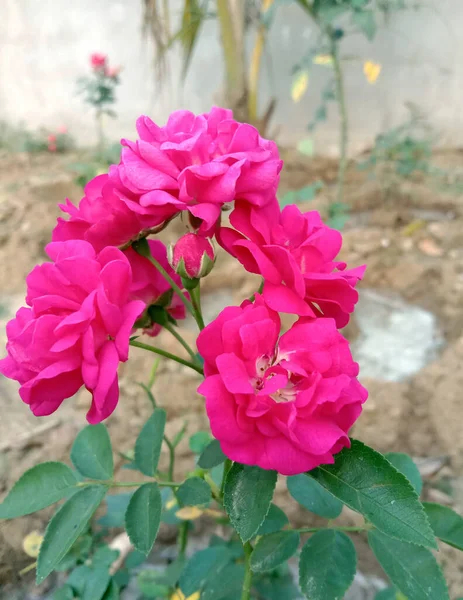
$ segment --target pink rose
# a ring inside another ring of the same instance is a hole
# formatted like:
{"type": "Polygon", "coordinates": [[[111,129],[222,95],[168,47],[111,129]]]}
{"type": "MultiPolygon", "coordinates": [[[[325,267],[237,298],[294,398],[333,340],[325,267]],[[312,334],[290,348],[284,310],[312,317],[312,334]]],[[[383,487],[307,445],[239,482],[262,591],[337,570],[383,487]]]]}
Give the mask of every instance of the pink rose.
{"type": "Polygon", "coordinates": [[[321,464],[334,463],[333,455],[350,445],[348,431],[360,414],[368,393],[357,380],[358,366],[352,359],[347,340],[338,332],[333,319],[301,319],[286,333],[280,337],[280,320],[278,314],[267,307],[258,294],[254,303],[246,301],[239,307],[228,307],[200,333],[197,344],[199,352],[204,359],[205,379],[197,391],[206,397],[206,408],[213,434],[220,442],[223,452],[231,459],[241,463],[278,471],[284,475],[293,475],[310,470],[321,464]]]}
{"type": "Polygon", "coordinates": [[[334,318],[338,329],[346,325],[358,299],[358,293],[354,287],[364,274],[365,266],[346,270],[346,263],[334,261],[342,246],[342,237],[340,232],[325,226],[317,211],[302,213],[296,205],[286,206],[281,213],[276,200],[261,209],[240,201],[229,219],[235,229],[221,228],[217,236],[220,244],[241,262],[247,271],[259,274],[264,278],[263,296],[267,304],[276,311],[310,317],[321,316],[334,318]]]}
{"type": "Polygon", "coordinates": [[[161,128],[147,117],[141,116],[136,123],[140,139],[135,142],[124,140],[120,165],[111,167],[110,178],[128,197],[135,196],[137,200],[127,203],[131,210],[151,218],[156,225],[166,218],[165,213],[168,206],[173,214],[187,209],[191,214],[193,221],[200,224],[199,232],[212,236],[215,224],[219,221],[222,208],[238,198],[254,206],[263,206],[272,200],[277,189],[282,162],[275,143],[261,138],[255,127],[234,121],[230,110],[214,108],[208,113],[197,116],[188,111],[178,111],[171,114],[166,125],[161,128]]]}
{"type": "Polygon", "coordinates": [[[85,195],[77,207],[68,200],[60,207],[63,212],[68,213],[70,217],[67,221],[62,218],[58,218],[57,224],[52,234],[52,241],[63,241],[75,239],[83,239],[92,244],[97,252],[107,246],[124,246],[130,244],[131,240],[137,239],[147,224],[139,215],[128,208],[127,203],[123,200],[121,192],[115,188],[108,180],[108,175],[100,175],[91,180],[85,187],[85,195]]]}
{"type": "Polygon", "coordinates": [[[187,233],[177,241],[171,250],[170,262],[174,271],[184,279],[199,279],[208,275],[214,266],[215,258],[214,247],[209,239],[193,233],[187,233]]]}
{"type": "Polygon", "coordinates": [[[91,67],[95,70],[101,69],[105,67],[107,61],[107,57],[105,54],[99,53],[92,53],[90,56],[90,61],[91,67]]]}
{"type": "MultiPolygon", "coordinates": [[[[130,289],[131,298],[142,300],[146,306],[146,310],[139,318],[136,325],[143,328],[148,335],[155,336],[160,332],[161,328],[159,324],[150,322],[149,311],[151,306],[163,307],[174,321],[185,319],[187,310],[177,294],[174,294],[169,284],[149,260],[136,252],[133,248],[128,248],[124,253],[130,263],[132,271],[132,283],[130,289]]],[[[148,240],[151,254],[162,266],[179,286],[183,287],[180,278],[172,269],[167,260],[167,250],[164,244],[158,240],[148,240]]]]}
{"type": "Polygon", "coordinates": [[[119,393],[117,371],[119,363],[127,361],[130,334],[136,320],[145,307],[143,301],[129,299],[132,276],[129,262],[122,252],[110,246],[97,255],[89,242],[79,241],[49,243],[46,250],[53,262],[35,267],[27,278],[28,289],[26,301],[30,308],[21,308],[7,326],[8,341],[7,346],[8,356],[0,361],[0,372],[20,383],[20,396],[36,416],[48,415],[54,412],[66,398],[72,397],[83,385],[92,393],[92,403],[86,419],[91,423],[97,423],[109,416],[117,405],[119,393]]]}

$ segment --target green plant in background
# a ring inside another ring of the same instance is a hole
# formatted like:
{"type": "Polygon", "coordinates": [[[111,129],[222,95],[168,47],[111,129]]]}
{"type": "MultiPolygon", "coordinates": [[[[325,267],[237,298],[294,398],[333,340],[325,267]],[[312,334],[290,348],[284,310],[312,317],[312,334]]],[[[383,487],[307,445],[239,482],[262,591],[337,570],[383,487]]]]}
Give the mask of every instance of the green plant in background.
{"type": "MultiPolygon", "coordinates": [[[[341,54],[342,43],[349,35],[361,33],[371,42],[377,33],[378,20],[381,15],[388,17],[392,11],[416,8],[416,4],[404,0],[388,1],[380,0],[296,0],[317,27],[319,34],[317,41],[313,44],[294,68],[295,77],[292,92],[293,99],[298,102],[308,86],[310,72],[314,64],[332,68],[332,75],[322,92],[322,101],[308,125],[308,130],[312,132],[317,124],[327,119],[329,102],[337,101],[339,116],[339,166],[338,170],[336,202],[342,204],[345,174],[347,166],[349,133],[348,110],[345,92],[343,68],[343,58],[341,54]]],[[[364,68],[366,79],[373,84],[379,75],[380,65],[367,61],[364,68]]]]}
{"type": "Polygon", "coordinates": [[[120,83],[120,67],[110,67],[108,63],[108,59],[106,55],[98,53],[93,53],[90,57],[90,63],[92,70],[91,76],[81,77],[77,82],[79,94],[83,95],[84,101],[95,109],[95,116],[98,140],[98,146],[101,153],[104,149],[105,143],[104,127],[103,120],[105,115],[115,118],[116,114],[113,107],[116,102],[115,90],[120,83]]]}
{"type": "Polygon", "coordinates": [[[81,187],[85,187],[85,185],[97,175],[107,172],[110,165],[118,163],[120,158],[120,144],[116,142],[105,146],[101,149],[97,149],[84,156],[77,162],[72,163],[68,165],[68,169],[75,174],[75,183],[81,187]]]}
{"type": "Polygon", "coordinates": [[[32,131],[22,124],[15,126],[10,125],[3,121],[0,121],[0,148],[10,152],[21,152],[34,153],[50,151],[51,152],[64,153],[72,150],[75,146],[74,140],[67,130],[66,126],[61,126],[53,131],[43,128],[36,131],[32,131]]]}

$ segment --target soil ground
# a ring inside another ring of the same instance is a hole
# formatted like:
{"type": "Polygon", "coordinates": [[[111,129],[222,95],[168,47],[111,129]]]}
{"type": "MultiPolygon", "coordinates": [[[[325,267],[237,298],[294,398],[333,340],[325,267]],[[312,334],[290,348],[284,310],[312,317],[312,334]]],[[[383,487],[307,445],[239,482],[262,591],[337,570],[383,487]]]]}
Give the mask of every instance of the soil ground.
{"type": "MultiPolygon", "coordinates": [[[[355,436],[382,451],[405,451],[420,459],[427,458],[423,468],[432,471],[436,456],[444,467],[426,481],[426,497],[436,501],[447,502],[463,513],[463,437],[461,433],[462,416],[463,360],[463,197],[436,189],[430,180],[401,182],[386,198],[379,182],[358,171],[354,161],[348,170],[344,201],[351,207],[351,218],[344,230],[343,258],[352,266],[365,263],[369,266],[362,287],[398,293],[407,302],[421,306],[435,314],[445,339],[445,344],[436,360],[405,381],[389,382],[374,380],[363,381],[370,391],[370,398],[354,432],[355,436]]],[[[24,277],[36,263],[45,259],[44,248],[58,215],[57,204],[67,197],[77,201],[83,195],[67,166],[78,158],[70,155],[17,155],[0,155],[0,333],[3,348],[5,324],[23,301],[25,286],[24,277]]],[[[68,460],[69,449],[78,429],[84,425],[89,400],[85,392],[66,402],[56,414],[44,420],[33,417],[18,397],[16,384],[0,378],[0,498],[25,469],[43,460],[68,460]]],[[[121,370],[121,401],[108,424],[114,447],[129,451],[150,408],[135,382],[147,377],[152,361],[136,348],[131,359],[121,370]]],[[[168,430],[177,432],[187,418],[190,432],[208,427],[201,400],[196,393],[197,378],[176,365],[162,364],[155,390],[160,403],[165,405],[169,414],[168,430]]],[[[286,151],[281,186],[282,192],[300,188],[317,180],[327,183],[315,200],[305,205],[305,209],[319,209],[324,215],[333,196],[337,165],[333,160],[301,157],[297,152],[286,151]]],[[[238,303],[256,289],[255,278],[244,273],[228,256],[220,255],[217,267],[204,282],[205,304],[211,318],[227,303],[238,303]]],[[[31,561],[21,550],[22,538],[33,529],[42,530],[50,511],[45,510],[36,515],[0,524],[0,584],[15,580],[20,569],[31,561]]],[[[439,557],[444,566],[453,599],[463,595],[463,562],[452,549],[442,548],[439,557]]],[[[277,502],[288,510],[294,524],[308,524],[308,518],[288,499],[283,484],[277,494],[277,502]]],[[[463,153],[450,150],[435,157],[438,164],[458,171],[463,168],[463,153]]],[[[360,538],[358,544],[361,570],[366,573],[382,574],[360,538]]],[[[185,441],[177,464],[178,478],[193,467],[193,459],[185,441]]],[[[174,240],[184,226],[177,220],[162,235],[164,241],[174,240]]],[[[167,349],[179,351],[171,339],[161,334],[160,344],[167,349]]],[[[352,341],[359,332],[354,319],[345,333],[352,341]]],[[[341,516],[346,525],[355,521],[355,515],[347,511],[341,516]]],[[[186,322],[183,333],[193,341],[194,329],[186,322]]]]}

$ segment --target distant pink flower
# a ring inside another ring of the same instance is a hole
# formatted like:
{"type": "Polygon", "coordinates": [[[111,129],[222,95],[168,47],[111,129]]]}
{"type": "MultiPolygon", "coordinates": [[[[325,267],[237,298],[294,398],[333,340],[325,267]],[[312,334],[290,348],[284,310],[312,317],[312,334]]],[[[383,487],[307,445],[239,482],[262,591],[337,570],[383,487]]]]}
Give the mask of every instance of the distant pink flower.
{"type": "Polygon", "coordinates": [[[107,61],[107,57],[105,54],[99,53],[92,53],[90,56],[90,63],[93,69],[101,69],[105,67],[107,61]]]}
{"type": "Polygon", "coordinates": [[[0,361],[0,372],[20,383],[20,396],[37,417],[54,413],[66,398],[72,397],[83,385],[92,393],[92,403],[86,419],[91,423],[98,423],[110,415],[117,404],[119,395],[117,371],[119,363],[128,360],[129,338],[133,325],[145,306],[143,301],[129,299],[132,278],[130,265],[123,253],[112,246],[97,254],[89,243],[79,240],[49,244],[46,249],[53,262],[35,267],[27,279],[28,290],[26,301],[30,308],[21,308],[14,319],[7,324],[7,357],[0,361]]]}
{"type": "Polygon", "coordinates": [[[161,128],[145,115],[138,119],[137,128],[140,139],[135,142],[124,140],[120,165],[111,167],[110,178],[128,197],[136,197],[126,203],[131,210],[152,220],[153,225],[157,225],[167,218],[166,212],[172,215],[188,209],[201,234],[213,235],[216,223],[220,220],[221,210],[238,199],[254,206],[264,206],[274,198],[282,165],[275,142],[260,138],[258,131],[250,125],[236,122],[230,110],[214,108],[208,113],[196,115],[188,111],[178,111],[171,114],[166,125],[161,128]]]}
{"type": "Polygon", "coordinates": [[[52,143],[57,141],[57,136],[54,134],[49,134],[47,137],[48,142],[52,143]]]}
{"type": "Polygon", "coordinates": [[[235,229],[221,228],[218,234],[218,240],[225,249],[239,260],[247,271],[261,275],[264,280],[263,295],[267,304],[276,311],[310,317],[321,316],[334,318],[339,329],[346,325],[358,299],[358,293],[354,287],[364,274],[365,266],[346,270],[346,263],[334,260],[341,249],[342,239],[340,232],[325,225],[316,211],[302,213],[296,205],[287,206],[280,212],[277,200],[260,209],[240,201],[229,219],[235,229]]]}
{"type": "Polygon", "coordinates": [[[261,296],[257,295],[254,305],[247,300],[239,307],[228,307],[200,333],[197,343],[199,352],[203,358],[206,378],[197,390],[206,397],[206,408],[213,434],[219,441],[223,452],[232,460],[245,464],[278,471],[284,475],[303,473],[320,465],[334,463],[333,455],[350,445],[348,431],[361,413],[363,403],[367,397],[367,392],[357,380],[358,366],[352,359],[347,341],[337,330],[333,319],[301,319],[279,338],[280,316],[265,305],[261,296]]]}
{"type": "Polygon", "coordinates": [[[105,75],[108,77],[112,78],[116,78],[119,74],[121,70],[121,67],[119,66],[115,67],[111,67],[107,66],[105,69],[105,75]]]}
{"type": "Polygon", "coordinates": [[[56,152],[57,151],[57,147],[55,143],[49,143],[48,146],[48,151],[52,152],[56,152]]]}
{"type": "Polygon", "coordinates": [[[60,126],[59,126],[57,130],[59,134],[66,135],[68,131],[66,126],[62,125],[60,126]]]}
{"type": "Polygon", "coordinates": [[[123,246],[129,244],[131,240],[136,239],[145,228],[144,218],[128,208],[127,204],[124,199],[128,201],[108,180],[108,175],[100,175],[91,180],[85,187],[85,195],[77,207],[68,200],[60,207],[62,211],[69,214],[69,219],[58,218],[57,224],[52,234],[52,241],[62,241],[76,239],[83,239],[92,244],[97,252],[107,246],[123,246]]]}
{"type": "Polygon", "coordinates": [[[214,247],[209,239],[194,233],[187,233],[180,238],[172,248],[170,262],[174,271],[184,279],[198,279],[206,276],[212,269],[214,265],[215,257],[214,247]]]}
{"type": "MultiPolygon", "coordinates": [[[[186,310],[184,305],[177,294],[174,294],[169,284],[148,259],[140,255],[132,248],[128,248],[124,253],[131,265],[133,278],[130,290],[131,298],[142,300],[145,305],[146,309],[137,322],[137,326],[142,327],[147,335],[156,336],[161,330],[161,325],[150,323],[149,310],[152,305],[163,307],[173,320],[181,320],[186,318],[186,310]]],[[[164,244],[158,240],[148,240],[151,254],[170,275],[178,286],[182,287],[180,277],[174,273],[167,259],[167,250],[164,244]]]]}

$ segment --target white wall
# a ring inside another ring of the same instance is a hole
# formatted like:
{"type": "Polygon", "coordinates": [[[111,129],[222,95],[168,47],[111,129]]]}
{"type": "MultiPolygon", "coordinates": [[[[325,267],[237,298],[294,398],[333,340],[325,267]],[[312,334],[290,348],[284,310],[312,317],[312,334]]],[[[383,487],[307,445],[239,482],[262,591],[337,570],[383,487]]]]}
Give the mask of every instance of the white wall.
{"type": "MultiPolygon", "coordinates": [[[[66,125],[82,145],[94,143],[94,131],[91,111],[75,93],[75,80],[88,71],[88,55],[95,51],[107,53],[112,63],[124,66],[117,108],[119,119],[108,122],[109,137],[133,136],[135,118],[144,112],[162,123],[171,110],[178,108],[205,111],[219,98],[222,78],[221,56],[216,22],[207,22],[193,58],[192,66],[184,86],[179,86],[180,58],[178,51],[170,60],[170,78],[161,89],[153,80],[151,48],[141,39],[141,0],[0,0],[0,119],[15,124],[21,121],[31,128],[66,125]]],[[[463,0],[427,0],[427,9],[394,17],[370,45],[362,36],[352,36],[346,41],[344,54],[360,57],[347,62],[346,80],[351,126],[351,151],[357,151],[369,145],[377,132],[398,123],[406,114],[405,101],[415,102],[429,114],[432,123],[440,134],[442,144],[460,146],[463,140],[463,113],[461,101],[463,87],[463,0]],[[362,73],[362,61],[366,57],[383,64],[383,71],[375,86],[368,85],[362,73]]],[[[313,70],[307,95],[295,106],[290,99],[291,68],[308,47],[315,34],[305,16],[297,6],[282,6],[270,35],[268,58],[262,75],[263,105],[270,94],[279,98],[273,124],[280,127],[278,140],[283,143],[293,143],[307,136],[305,127],[319,102],[319,95],[326,73],[321,66],[313,70]]],[[[316,150],[324,155],[336,152],[336,110],[332,106],[328,123],[320,126],[316,133],[316,150]]],[[[180,11],[181,0],[171,0],[173,10],[180,11]]]]}

